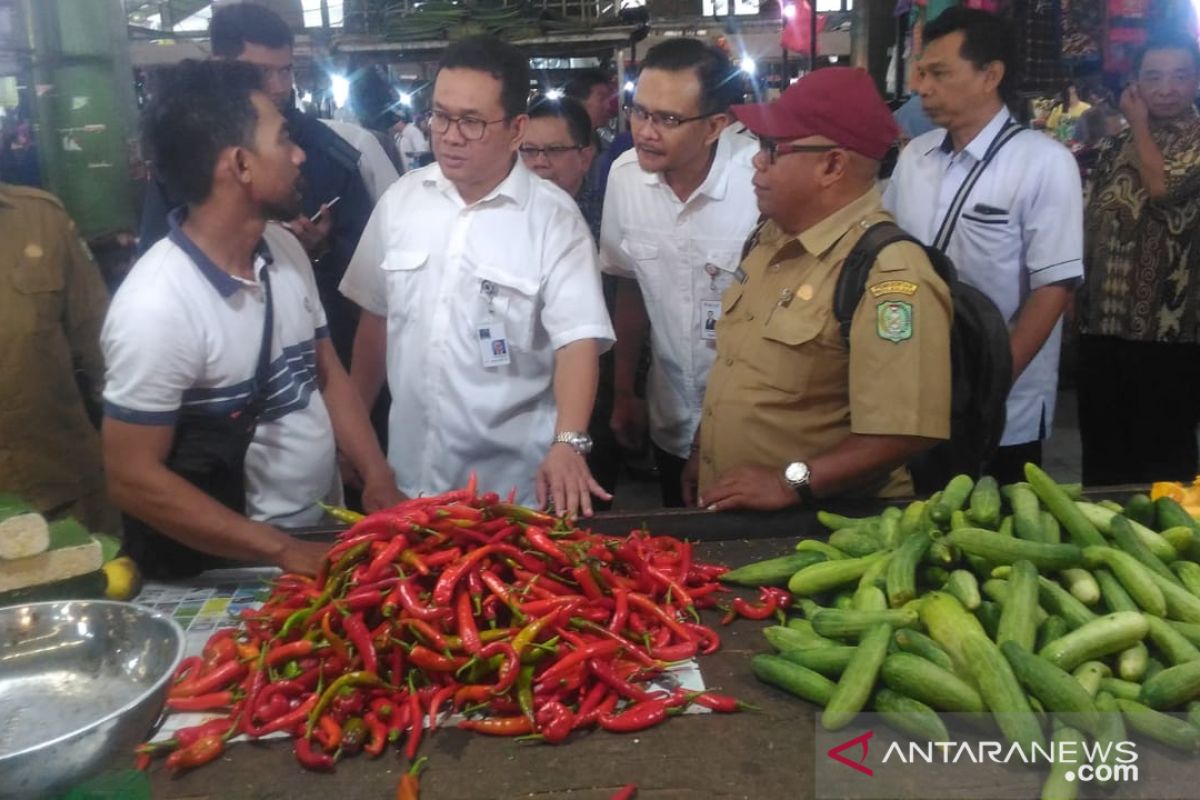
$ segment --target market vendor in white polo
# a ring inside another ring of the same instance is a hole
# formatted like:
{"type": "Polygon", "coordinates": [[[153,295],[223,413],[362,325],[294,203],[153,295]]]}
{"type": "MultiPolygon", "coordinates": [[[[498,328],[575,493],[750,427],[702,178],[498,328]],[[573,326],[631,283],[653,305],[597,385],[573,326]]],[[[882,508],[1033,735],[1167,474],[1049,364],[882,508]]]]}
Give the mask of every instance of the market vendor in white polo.
{"type": "Polygon", "coordinates": [[[299,211],[298,177],[305,153],[290,140],[285,119],[262,90],[260,71],[239,62],[184,62],[164,75],[160,92],[147,112],[146,143],[172,195],[186,199],[187,207],[172,213],[170,232],[137,262],[114,298],[100,336],[106,364],[105,411],[102,439],[110,492],[126,515],[126,548],[148,576],[181,577],[221,563],[212,557],[272,563],[288,571],[315,573],[327,545],[293,539],[276,526],[313,524],[321,519],[320,502],[341,499],[334,440],[365,479],[364,502],[370,511],[402,500],[369,423],[363,404],[335,354],[309,259],[294,236],[271,220],[293,219],[299,211]]]}
{"type": "Polygon", "coordinates": [[[474,471],[482,488],[506,494],[512,486],[520,503],[552,504],[557,511],[591,513],[591,496],[610,497],[594,480],[584,460],[592,442],[586,433],[597,387],[599,354],[614,340],[590,232],[572,197],[534,174],[516,157],[527,124],[528,62],[519,49],[484,36],[452,45],[442,57],[434,88],[431,127],[436,164],[404,175],[379,201],[341,285],[342,292],[362,308],[350,374],[368,404],[374,401],[386,377],[393,400],[389,423],[389,458],[401,490],[411,495],[443,491],[463,484],[474,471]]]}

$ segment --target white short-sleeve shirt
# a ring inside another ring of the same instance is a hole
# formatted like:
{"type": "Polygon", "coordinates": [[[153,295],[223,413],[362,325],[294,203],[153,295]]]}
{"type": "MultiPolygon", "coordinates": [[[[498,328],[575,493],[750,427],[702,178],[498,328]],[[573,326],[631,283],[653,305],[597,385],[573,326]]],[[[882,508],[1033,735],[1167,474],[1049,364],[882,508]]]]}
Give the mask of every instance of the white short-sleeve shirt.
{"type": "Polygon", "coordinates": [[[248,516],[253,519],[300,525],[320,518],[318,502],[340,502],[341,492],[332,424],[319,388],[315,343],[329,333],[308,258],[294,236],[276,224],[267,224],[254,266],[258,280],[245,281],[221,270],[185,235],[177,211],[170,218],[170,233],[138,260],[114,296],[102,330],[101,341],[106,363],[105,415],[131,424],[172,425],[189,415],[230,415],[247,407],[262,341],[265,310],[264,272],[268,276],[272,302],[273,328],[266,404],[245,459],[248,516]]]}
{"type": "MultiPolygon", "coordinates": [[[[396,169],[383,147],[372,133],[356,124],[334,120],[322,119],[325,124],[360,152],[359,170],[372,201],[377,202],[382,195],[399,177],[396,169]]],[[[325,203],[335,198],[322,198],[325,203]]]]}
{"type": "Polygon", "coordinates": [[[638,280],[651,323],[652,363],[646,386],[651,440],[659,447],[679,457],[687,457],[700,417],[708,374],[716,355],[715,339],[704,334],[708,313],[719,313],[719,302],[739,266],[742,247],[760,217],[751,180],[755,171],[751,162],[757,150],[754,139],[727,130],[720,138],[707,179],[683,202],[659,175],[644,171],[638,164],[636,151],[631,149],[614,161],[606,189],[600,241],[601,265],[606,273],[638,280]]]}
{"type": "MultiPolygon", "coordinates": [[[[1023,130],[999,150],[968,197],[946,250],[963,280],[988,294],[1012,327],[1029,292],[1050,284],[1081,279],[1083,236],[1082,191],[1079,169],[1069,150],[1041,132],[1023,130]]],[[[957,191],[974,165],[982,158],[1011,115],[1003,108],[964,150],[954,154],[944,128],[915,137],[902,152],[884,195],[885,206],[895,217],[900,226],[927,244],[933,242],[957,191]]],[[[1007,424],[1001,446],[1029,443],[1048,436],[1053,424],[1062,332],[1062,320],[1013,386],[1007,401],[1007,424]]]]}
{"type": "Polygon", "coordinates": [[[406,174],[379,200],[340,287],[343,294],[366,310],[387,320],[387,374],[392,403],[389,421],[389,459],[401,490],[411,495],[439,492],[464,484],[474,470],[482,488],[504,494],[515,485],[520,503],[535,502],[535,473],[553,441],[557,413],[552,387],[556,350],[578,340],[597,339],[605,350],[615,337],[604,302],[594,244],[575,202],[561,189],[531,173],[518,159],[506,179],[486,197],[468,206],[436,164],[406,174]],[[509,364],[486,367],[481,352],[480,329],[505,332],[509,364]]]}

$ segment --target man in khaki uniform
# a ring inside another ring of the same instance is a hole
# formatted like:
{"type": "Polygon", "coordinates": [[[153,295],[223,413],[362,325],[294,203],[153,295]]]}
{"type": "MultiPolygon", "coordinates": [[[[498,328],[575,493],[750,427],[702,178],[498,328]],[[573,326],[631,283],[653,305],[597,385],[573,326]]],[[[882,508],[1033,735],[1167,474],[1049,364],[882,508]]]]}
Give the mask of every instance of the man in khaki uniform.
{"type": "Polygon", "coordinates": [[[773,103],[735,106],[733,112],[760,140],[754,182],[759,209],[766,219],[755,234],[736,281],[724,295],[717,330],[717,355],[705,396],[698,440],[684,475],[684,495],[712,510],[739,508],[774,510],[828,495],[895,497],[912,493],[906,461],[950,435],[950,330],[952,307],[949,292],[919,245],[902,241],[881,250],[852,321],[847,348],[833,311],[834,295],[843,262],[866,228],[889,219],[875,185],[879,163],[898,134],[891,116],[867,74],[860,69],[826,68],[802,78],[773,103]]]}
{"type": "Polygon", "coordinates": [[[92,530],[116,534],[120,531],[119,516],[106,496],[97,429],[89,420],[75,375],[82,372],[89,394],[98,402],[103,385],[104,365],[99,346],[99,332],[109,300],[98,269],[59,200],[45,191],[0,183],[0,354],[0,492],[16,493],[44,513],[55,516],[73,515],[92,530]]]}

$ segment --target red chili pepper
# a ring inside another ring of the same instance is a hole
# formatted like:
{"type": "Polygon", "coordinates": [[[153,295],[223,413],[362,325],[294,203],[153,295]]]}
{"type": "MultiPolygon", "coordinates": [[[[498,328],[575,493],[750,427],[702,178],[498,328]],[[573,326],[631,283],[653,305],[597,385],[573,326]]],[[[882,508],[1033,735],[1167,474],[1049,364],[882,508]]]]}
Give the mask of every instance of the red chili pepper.
{"type": "Polygon", "coordinates": [[[534,525],[528,525],[524,533],[526,539],[533,548],[565,566],[571,566],[573,562],[550,538],[544,529],[534,525]]]}
{"type": "Polygon", "coordinates": [[[458,687],[456,683],[452,682],[442,687],[431,697],[428,710],[429,730],[432,731],[437,727],[438,718],[441,706],[452,699],[458,687]]]}
{"type": "Polygon", "coordinates": [[[613,594],[615,606],[613,615],[607,627],[610,632],[617,634],[621,634],[625,627],[629,613],[629,609],[628,590],[618,587],[613,589],[613,594]]]}
{"type": "Polygon", "coordinates": [[[173,686],[168,695],[172,697],[190,697],[209,693],[233,685],[242,679],[247,673],[247,667],[237,661],[227,661],[195,679],[173,686]]]}
{"type": "Polygon", "coordinates": [[[342,638],[333,632],[332,625],[333,614],[327,614],[322,617],[321,624],[321,629],[327,641],[333,650],[335,655],[341,660],[348,663],[350,661],[348,651],[342,638]]]}
{"type": "MultiPolygon", "coordinates": [[[[514,535],[519,534],[522,530],[520,524],[506,524],[504,527],[500,528],[490,535],[490,542],[495,543],[502,542],[513,537],[514,535]]],[[[497,520],[506,522],[506,520],[497,520]]]]}
{"type": "MultiPolygon", "coordinates": [[[[400,601],[406,611],[410,616],[427,621],[442,619],[452,615],[451,609],[444,607],[425,607],[420,603],[415,585],[412,581],[404,581],[397,585],[400,601]]],[[[448,602],[438,604],[444,606],[448,606],[448,602]]]]}
{"type": "Polygon", "coordinates": [[[334,767],[334,761],[332,757],[323,753],[313,751],[310,740],[304,737],[297,737],[294,742],[294,751],[297,759],[301,765],[308,769],[318,771],[332,771],[334,767]]]}
{"type": "Polygon", "coordinates": [[[465,592],[461,592],[458,596],[456,604],[458,632],[462,642],[463,649],[470,654],[477,654],[482,646],[479,636],[479,632],[474,617],[471,596],[465,592]]]}
{"type": "Polygon", "coordinates": [[[696,641],[690,641],[659,647],[651,647],[649,652],[651,656],[662,661],[671,662],[685,661],[695,657],[699,649],[696,641]]]}
{"type": "Polygon", "coordinates": [[[505,660],[499,671],[497,682],[493,689],[494,694],[504,694],[512,687],[518,676],[521,664],[519,656],[512,645],[503,641],[496,641],[485,645],[479,652],[479,657],[483,659],[490,659],[496,656],[503,656],[505,660]]]}
{"type": "Polygon", "coordinates": [[[468,684],[457,688],[454,695],[453,704],[455,711],[460,711],[465,705],[481,703],[490,699],[493,694],[493,686],[484,684],[468,684]]]}
{"type": "Polygon", "coordinates": [[[318,703],[318,695],[314,693],[309,695],[300,706],[281,717],[266,723],[259,728],[256,735],[261,736],[280,731],[290,731],[303,724],[312,710],[318,703]]]}
{"type": "Polygon", "coordinates": [[[174,711],[187,712],[205,711],[230,706],[234,701],[233,693],[228,690],[218,692],[184,697],[169,697],[166,702],[166,707],[174,711]]]}
{"type": "Polygon", "coordinates": [[[378,589],[368,589],[370,590],[352,592],[343,599],[335,603],[338,607],[351,612],[358,612],[372,610],[381,606],[384,599],[383,593],[378,589]]]}
{"type": "Polygon", "coordinates": [[[365,714],[363,719],[369,733],[369,739],[362,749],[373,758],[379,756],[386,746],[388,739],[388,732],[387,727],[380,719],[375,712],[371,711],[365,714]]]}
{"type": "Polygon", "coordinates": [[[753,709],[754,707],[731,696],[709,692],[703,692],[695,696],[692,701],[696,704],[719,713],[731,713],[746,709],[753,709]]]}
{"type": "Polygon", "coordinates": [[[152,757],[149,752],[141,751],[137,751],[135,754],[135,770],[143,772],[150,768],[152,761],[152,757]]]}
{"type": "Polygon", "coordinates": [[[685,641],[691,641],[694,637],[682,624],[657,604],[644,595],[635,592],[628,595],[631,606],[637,608],[658,619],[665,625],[679,638],[685,641]]]}
{"type": "Polygon", "coordinates": [[[591,658],[608,657],[620,650],[620,645],[616,642],[608,640],[596,642],[583,648],[575,650],[562,658],[542,673],[538,680],[539,683],[547,683],[557,680],[565,675],[574,667],[582,665],[591,658]]]}
{"type": "Polygon", "coordinates": [[[408,698],[408,712],[407,716],[410,728],[409,735],[406,745],[406,756],[411,761],[416,758],[421,739],[423,727],[423,718],[419,695],[415,692],[410,692],[408,698]]]}
{"type": "Polygon", "coordinates": [[[363,620],[361,612],[349,615],[343,618],[343,624],[350,641],[358,651],[359,656],[363,662],[363,671],[378,674],[378,661],[375,647],[370,634],[363,620]]]}
{"type": "Polygon", "coordinates": [[[276,692],[271,694],[265,699],[259,701],[256,705],[255,713],[258,718],[265,721],[275,719],[281,716],[289,711],[291,707],[289,697],[281,692],[276,692]]]}
{"type": "Polygon", "coordinates": [[[602,599],[604,595],[599,587],[588,566],[584,565],[580,565],[571,570],[571,573],[587,598],[592,601],[597,601],[602,599]]]}
{"type": "Polygon", "coordinates": [[[370,583],[383,577],[392,566],[408,542],[405,536],[397,535],[373,558],[362,578],[362,583],[370,583]]]}
{"type": "Polygon", "coordinates": [[[598,719],[600,726],[606,730],[614,732],[633,732],[643,730],[665,721],[668,716],[668,709],[666,704],[661,698],[638,703],[617,715],[601,715],[598,719]]]}
{"type": "Polygon", "coordinates": [[[610,715],[613,711],[620,698],[616,693],[609,690],[605,687],[606,693],[598,704],[585,712],[582,707],[577,715],[575,728],[585,728],[595,725],[600,716],[610,715]]]}
{"type": "Polygon", "coordinates": [[[227,718],[220,718],[195,726],[178,729],[173,737],[181,748],[188,747],[200,739],[209,736],[225,736],[229,731],[233,723],[227,718]]]}
{"type": "Polygon", "coordinates": [[[183,683],[192,678],[192,673],[202,670],[204,665],[203,660],[200,656],[190,656],[182,660],[176,669],[173,676],[173,683],[183,683]]]}
{"type": "Polygon", "coordinates": [[[237,646],[233,639],[236,628],[226,628],[218,631],[211,637],[202,650],[205,666],[211,668],[237,657],[237,646]]]}
{"type": "Polygon", "coordinates": [[[451,548],[427,554],[422,556],[427,566],[432,567],[441,566],[452,563],[458,560],[462,557],[462,550],[458,547],[451,548]]]}
{"type": "Polygon", "coordinates": [[[719,635],[713,630],[705,626],[694,623],[683,623],[684,627],[695,636],[699,644],[699,652],[705,655],[709,655],[717,651],[720,647],[721,641],[719,635]]]}
{"type": "Polygon", "coordinates": [[[458,728],[494,736],[519,736],[533,733],[533,725],[529,719],[523,715],[503,717],[491,717],[475,720],[465,720],[459,723],[458,728]]]}
{"type": "Polygon", "coordinates": [[[338,722],[330,714],[322,714],[313,733],[327,753],[337,751],[342,741],[342,729],[338,722]]]}
{"type": "Polygon", "coordinates": [[[610,687],[622,697],[639,702],[654,700],[655,696],[631,683],[617,675],[612,666],[611,662],[606,662],[599,659],[590,659],[587,665],[589,670],[596,678],[610,687]]]}
{"type": "Polygon", "coordinates": [[[431,572],[430,567],[426,560],[419,554],[411,549],[406,549],[401,552],[400,557],[401,562],[410,566],[421,576],[428,576],[431,572]]]}
{"type": "Polygon", "coordinates": [[[731,607],[732,612],[742,617],[753,620],[761,620],[766,619],[774,615],[778,607],[778,599],[772,596],[757,605],[753,604],[741,597],[734,598],[731,607]]]}
{"type": "Polygon", "coordinates": [[[396,796],[396,800],[419,800],[419,775],[427,759],[423,757],[413,763],[407,772],[402,777],[397,789],[396,796]]]}
{"type": "Polygon", "coordinates": [[[626,785],[616,792],[609,800],[633,800],[637,793],[637,784],[631,783],[626,785]]]}
{"type": "Polygon", "coordinates": [[[568,737],[574,725],[574,715],[562,702],[553,701],[543,705],[537,712],[535,718],[537,730],[541,733],[545,741],[552,744],[560,743],[568,737]]]}
{"type": "Polygon", "coordinates": [[[459,560],[443,571],[436,584],[433,593],[434,605],[438,607],[448,607],[452,600],[455,587],[457,583],[474,565],[484,558],[496,552],[500,545],[487,545],[478,548],[468,553],[459,560]]]}
{"type": "Polygon", "coordinates": [[[273,667],[290,660],[306,657],[312,654],[315,648],[315,643],[308,639],[302,639],[277,646],[267,651],[265,658],[266,666],[273,667]]]}
{"type": "Polygon", "coordinates": [[[210,762],[220,756],[224,749],[225,741],[221,735],[210,735],[201,738],[190,745],[175,751],[167,758],[166,765],[171,771],[194,768],[210,762]]]}

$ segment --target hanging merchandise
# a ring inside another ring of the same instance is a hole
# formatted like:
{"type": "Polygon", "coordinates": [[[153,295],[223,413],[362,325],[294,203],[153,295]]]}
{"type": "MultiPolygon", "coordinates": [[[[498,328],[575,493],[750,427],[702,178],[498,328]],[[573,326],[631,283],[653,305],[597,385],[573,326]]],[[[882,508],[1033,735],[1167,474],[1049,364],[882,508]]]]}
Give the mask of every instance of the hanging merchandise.
{"type": "MultiPolygon", "coordinates": [[[[812,7],[807,0],[797,0],[794,4],[795,13],[790,19],[786,19],[780,37],[780,43],[783,48],[800,55],[808,56],[817,53],[812,44],[812,7]]],[[[826,20],[824,16],[818,15],[816,29],[818,34],[824,30],[826,20]]]]}
{"type": "Polygon", "coordinates": [[[1063,81],[1062,54],[1062,18],[1059,0],[1014,0],[1012,7],[1018,42],[1018,71],[1022,89],[1029,92],[1053,93],[1059,90],[1063,81]]]}
{"type": "Polygon", "coordinates": [[[1092,63],[1098,63],[1101,56],[1101,43],[1104,39],[1105,27],[1105,0],[1062,0],[1063,30],[1063,57],[1077,71],[1092,63]]]}
{"type": "Polygon", "coordinates": [[[1150,0],[1108,0],[1108,30],[1105,42],[1104,67],[1106,72],[1126,75],[1132,70],[1133,60],[1137,51],[1147,40],[1147,25],[1151,9],[1150,0]]]}

